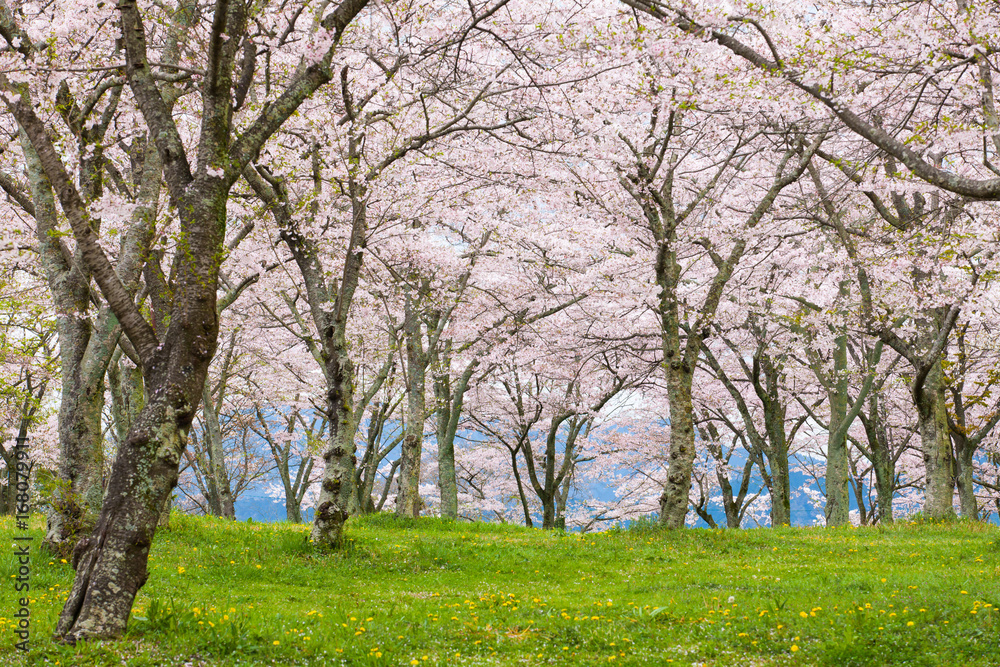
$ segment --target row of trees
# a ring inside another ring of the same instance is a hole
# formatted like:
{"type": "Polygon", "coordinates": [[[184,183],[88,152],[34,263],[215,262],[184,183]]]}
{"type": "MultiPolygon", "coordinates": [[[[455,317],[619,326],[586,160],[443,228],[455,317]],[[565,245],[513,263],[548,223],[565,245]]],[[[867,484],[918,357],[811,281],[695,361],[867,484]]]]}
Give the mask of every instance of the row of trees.
{"type": "Polygon", "coordinates": [[[336,548],[349,515],[380,510],[582,526],[656,511],[663,525],[680,529],[696,515],[712,525],[788,524],[796,471],[812,477],[828,525],[848,523],[852,496],[860,522],[891,521],[895,512],[918,508],[931,518],[976,516],[1000,508],[994,327],[1000,125],[993,94],[998,15],[969,4],[820,2],[809,8],[648,2],[396,1],[96,3],[0,2],[0,84],[9,149],[0,154],[3,203],[4,436],[26,433],[58,402],[55,430],[36,426],[36,443],[50,443],[49,527],[49,547],[71,551],[77,575],[56,632],[65,641],[121,635],[145,573],[150,544],[183,470],[187,500],[206,512],[233,517],[237,495],[272,467],[291,521],[312,505],[314,544],[336,548]]]}

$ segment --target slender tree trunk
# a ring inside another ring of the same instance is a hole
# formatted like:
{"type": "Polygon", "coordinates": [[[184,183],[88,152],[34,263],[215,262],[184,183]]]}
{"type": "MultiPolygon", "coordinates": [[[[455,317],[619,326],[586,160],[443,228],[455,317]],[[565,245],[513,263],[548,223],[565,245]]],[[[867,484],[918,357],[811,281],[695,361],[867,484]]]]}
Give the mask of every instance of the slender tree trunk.
{"type": "Polygon", "coordinates": [[[424,421],[426,413],[426,403],[425,376],[427,364],[427,358],[423,348],[421,323],[417,312],[416,305],[408,293],[406,302],[407,306],[404,327],[406,339],[407,363],[407,410],[406,433],[402,444],[401,461],[399,479],[399,493],[396,500],[396,515],[414,518],[418,517],[423,507],[419,492],[424,421]]]}
{"type": "Polygon", "coordinates": [[[89,315],[90,291],[87,277],[81,273],[79,252],[73,262],[68,262],[58,237],[55,195],[39,157],[24,131],[19,133],[35,211],[36,231],[42,262],[56,307],[62,380],[59,416],[59,476],[46,531],[45,544],[59,553],[71,550],[78,536],[93,527],[100,505],[101,469],[94,457],[103,450],[100,417],[103,406],[103,375],[100,388],[88,385],[87,378],[81,372],[93,330],[89,315]]]}
{"type": "Polygon", "coordinates": [[[894,462],[886,459],[882,453],[876,455],[881,460],[875,464],[876,490],[878,508],[877,519],[880,524],[887,525],[894,523],[893,502],[895,483],[895,467],[894,462]]]}
{"type": "Polygon", "coordinates": [[[865,503],[864,482],[864,476],[858,475],[856,465],[854,461],[850,461],[850,466],[851,480],[859,515],[859,522],[861,526],[868,526],[873,515],[869,513],[865,503]]]}
{"type": "Polygon", "coordinates": [[[959,497],[962,516],[974,520],[979,520],[979,511],[978,502],[975,495],[973,478],[974,470],[973,462],[975,449],[964,435],[956,435],[953,431],[952,436],[956,443],[954,461],[956,468],[955,479],[959,497]]]}
{"type": "Polygon", "coordinates": [[[458,518],[457,477],[454,445],[463,406],[464,396],[477,363],[473,361],[466,368],[453,388],[446,368],[435,380],[435,391],[438,404],[437,425],[439,487],[441,498],[441,516],[454,519],[458,518]]]}
{"type": "Polygon", "coordinates": [[[16,465],[13,460],[13,456],[4,459],[7,470],[7,484],[4,490],[4,515],[14,515],[16,507],[16,480],[17,478],[16,465]]]}
{"type": "Polygon", "coordinates": [[[575,465],[569,471],[565,476],[561,485],[557,500],[555,525],[555,529],[564,531],[566,527],[566,511],[568,502],[568,498],[571,488],[572,479],[575,465]]]}
{"type": "Polygon", "coordinates": [[[892,524],[894,520],[893,505],[895,486],[895,460],[892,453],[882,414],[882,410],[878,394],[874,392],[868,397],[869,411],[868,419],[861,419],[865,428],[868,445],[872,455],[871,461],[874,469],[877,503],[878,507],[876,517],[878,522],[885,525],[892,524]]]}
{"type": "Polygon", "coordinates": [[[828,400],[830,408],[830,419],[828,427],[825,518],[828,526],[841,526],[850,524],[849,512],[848,450],[846,429],[841,427],[846,418],[848,409],[847,391],[849,387],[846,376],[847,366],[847,336],[842,334],[835,339],[834,362],[834,373],[828,388],[828,400]]]}
{"type": "Polygon", "coordinates": [[[215,490],[215,503],[218,516],[230,519],[235,519],[235,513],[234,504],[230,481],[226,468],[221,427],[218,412],[213,399],[207,379],[203,390],[202,409],[206,427],[204,435],[206,449],[209,455],[209,477],[215,490]]]}
{"type": "MultiPolygon", "coordinates": [[[[348,191],[351,201],[351,235],[339,284],[336,288],[329,285],[316,243],[301,232],[291,212],[284,183],[264,169],[245,168],[243,175],[263,201],[267,202],[281,230],[281,237],[291,252],[305,282],[312,321],[318,333],[318,341],[308,337],[305,341],[313,355],[322,365],[326,387],[327,446],[322,456],[325,464],[311,535],[312,542],[321,547],[340,548],[343,528],[352,508],[356,508],[355,493],[356,448],[354,438],[357,427],[354,408],[354,366],[349,355],[346,328],[354,294],[359,282],[367,233],[367,185],[352,171],[348,179],[348,191]]],[[[355,166],[360,164],[360,146],[364,142],[353,134],[349,141],[349,158],[355,166]]],[[[318,197],[321,189],[318,154],[313,150],[314,191],[318,197]]]]}
{"type": "Polygon", "coordinates": [[[526,528],[527,527],[533,527],[533,522],[531,516],[523,481],[517,465],[517,449],[510,450],[512,467],[522,508],[526,528]]]}
{"type": "Polygon", "coordinates": [[[365,514],[370,514],[376,511],[373,495],[377,472],[377,467],[373,460],[371,464],[364,466],[362,470],[362,478],[357,491],[357,503],[360,513],[365,514]]]}

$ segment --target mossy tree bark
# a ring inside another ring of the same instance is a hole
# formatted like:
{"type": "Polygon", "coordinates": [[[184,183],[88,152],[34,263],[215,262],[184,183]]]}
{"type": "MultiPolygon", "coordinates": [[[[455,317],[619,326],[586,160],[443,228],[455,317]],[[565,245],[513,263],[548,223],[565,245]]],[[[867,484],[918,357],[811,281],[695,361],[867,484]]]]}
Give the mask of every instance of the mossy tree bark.
{"type": "MultiPolygon", "coordinates": [[[[234,139],[232,122],[235,67],[245,33],[248,6],[240,0],[217,3],[211,23],[201,92],[202,116],[194,171],[165,97],[154,77],[147,53],[146,32],[135,0],[122,0],[118,5],[126,64],[126,78],[156,145],[169,195],[180,219],[179,253],[171,268],[170,283],[174,289],[169,324],[160,336],[142,315],[98,243],[85,201],[67,174],[46,127],[25,95],[5,102],[31,143],[69,221],[81,252],[81,258],[119,322],[142,366],[148,398],[118,453],[95,531],[76,546],[73,560],[77,573],[56,629],[56,636],[69,642],[92,638],[118,637],[124,632],[136,593],[146,580],[149,550],[164,503],[176,483],[180,459],[217,342],[218,322],[216,292],[223,253],[229,190],[268,139],[313,91],[330,80],[332,51],[294,76],[285,91],[234,139]]],[[[346,0],[322,21],[338,41],[347,25],[366,4],[365,0],[346,0]]],[[[179,22],[190,19],[192,6],[183,6],[174,15],[179,22]]]]}
{"type": "MultiPolygon", "coordinates": [[[[80,246],[73,255],[59,236],[54,189],[28,136],[22,131],[19,135],[29,178],[31,206],[28,211],[35,219],[40,255],[57,311],[62,379],[59,418],[59,477],[48,522],[45,544],[56,551],[69,553],[79,536],[92,529],[102,502],[104,468],[102,418],[105,390],[105,373],[118,344],[121,328],[111,308],[104,304],[92,315],[90,281],[80,246]]],[[[132,148],[139,165],[138,182],[133,183],[135,207],[129,228],[123,236],[116,273],[131,295],[138,290],[138,279],[154,233],[160,186],[160,161],[153,144],[138,140],[132,148]]],[[[78,141],[81,157],[79,191],[86,204],[102,197],[105,160],[100,145],[115,113],[121,86],[98,90],[82,105],[95,115],[101,92],[112,91],[99,120],[91,123],[65,87],[60,90],[60,107],[64,120],[78,141]]],[[[91,219],[96,232],[101,221],[91,219]]]]}
{"type": "Polygon", "coordinates": [[[417,518],[425,505],[419,494],[419,488],[424,427],[426,418],[426,372],[430,362],[430,355],[424,344],[423,319],[419,310],[422,297],[428,293],[428,281],[417,278],[417,289],[422,292],[418,297],[413,294],[413,287],[408,287],[405,296],[403,331],[406,365],[407,410],[400,459],[400,468],[395,512],[397,516],[417,518]]]}
{"type": "Polygon", "coordinates": [[[918,426],[925,469],[924,488],[924,513],[930,519],[943,519],[953,516],[954,474],[949,418],[946,404],[948,387],[942,367],[942,359],[951,333],[960,312],[960,305],[955,304],[927,312],[918,325],[923,334],[915,344],[904,341],[891,328],[878,331],[881,339],[909,361],[915,372],[910,384],[911,397],[917,410],[918,426]]]}

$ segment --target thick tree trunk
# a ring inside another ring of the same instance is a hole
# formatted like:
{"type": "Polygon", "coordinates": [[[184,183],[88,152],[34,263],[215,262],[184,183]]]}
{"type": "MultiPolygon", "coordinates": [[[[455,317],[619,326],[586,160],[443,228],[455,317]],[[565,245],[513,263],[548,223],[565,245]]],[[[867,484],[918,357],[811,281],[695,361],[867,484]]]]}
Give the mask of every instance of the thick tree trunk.
{"type": "Polygon", "coordinates": [[[418,421],[414,415],[422,413],[424,404],[422,391],[413,393],[409,399],[409,410],[410,416],[406,426],[407,432],[402,443],[401,461],[399,479],[399,489],[396,501],[396,515],[414,518],[419,516],[424,504],[419,494],[420,468],[420,460],[422,452],[422,435],[423,420],[418,421]]]}
{"type": "Polygon", "coordinates": [[[735,506],[731,504],[725,504],[724,509],[726,520],[727,528],[732,529],[737,529],[741,528],[741,523],[739,515],[735,506]]]}
{"type": "Polygon", "coordinates": [[[914,387],[913,396],[917,410],[922,452],[925,468],[925,487],[924,514],[931,519],[944,519],[954,516],[953,503],[953,466],[951,454],[951,445],[946,403],[946,389],[940,360],[934,362],[927,374],[922,387],[914,387]]]}
{"type": "Polygon", "coordinates": [[[670,445],[668,475],[660,501],[660,524],[675,529],[683,528],[688,508],[695,449],[692,391],[691,393],[692,378],[691,369],[681,362],[668,359],[666,363],[672,366],[668,373],[669,390],[668,395],[670,414],[670,445]]]}
{"type": "Polygon", "coordinates": [[[339,548],[342,542],[343,527],[348,517],[353,495],[356,460],[354,439],[355,427],[353,407],[353,391],[354,367],[347,353],[347,346],[342,327],[332,332],[333,338],[326,347],[334,352],[327,360],[325,368],[327,391],[328,446],[323,455],[325,467],[311,534],[312,541],[317,545],[330,548],[339,548]]]}
{"type": "MultiPolygon", "coordinates": [[[[45,542],[48,547],[64,553],[71,551],[77,539],[93,529],[101,504],[103,492],[103,435],[101,429],[101,419],[104,403],[104,388],[103,375],[97,383],[86,382],[80,375],[82,357],[77,357],[70,352],[70,359],[63,366],[65,377],[67,368],[74,377],[63,379],[63,398],[59,412],[60,438],[59,480],[57,485],[52,511],[49,515],[45,542]]],[[[73,343],[69,343],[68,350],[74,349],[73,343]]]]}
{"type": "MultiPolygon", "coordinates": [[[[57,625],[56,635],[70,642],[90,638],[117,637],[123,634],[136,593],[146,581],[149,549],[165,503],[177,481],[180,460],[187,443],[187,436],[216,346],[218,330],[216,292],[225,218],[226,191],[218,180],[191,184],[188,191],[190,205],[180,210],[182,230],[193,248],[205,248],[206,252],[186,256],[176,269],[174,304],[163,343],[152,349],[152,339],[140,338],[136,347],[146,354],[144,375],[149,401],[138,416],[116,458],[95,532],[78,544],[73,559],[78,573],[57,625]]],[[[136,335],[152,336],[152,329],[136,330],[136,335]]]]}
{"type": "Polygon", "coordinates": [[[297,524],[302,523],[301,508],[299,504],[293,499],[290,500],[286,494],[286,519],[288,522],[297,524]]]}
{"type": "Polygon", "coordinates": [[[777,456],[769,457],[768,461],[771,469],[771,479],[772,483],[770,490],[772,508],[771,513],[772,527],[787,526],[791,525],[790,516],[790,478],[787,451],[784,456],[777,456]]]}
{"type": "MultiPolygon", "coordinates": [[[[201,90],[201,121],[196,160],[190,160],[171,113],[170,102],[176,90],[156,82],[149,66],[145,26],[135,0],[118,2],[127,81],[156,142],[164,176],[179,220],[178,249],[171,271],[172,300],[168,327],[160,335],[135,305],[133,293],[118,276],[96,238],[97,225],[66,170],[43,121],[37,115],[25,87],[17,99],[6,98],[6,105],[29,138],[70,222],[83,261],[116,316],[141,361],[149,399],[118,453],[95,531],[73,550],[77,574],[57,626],[56,635],[69,643],[88,638],[117,637],[123,634],[136,593],[146,580],[149,550],[164,503],[177,481],[179,464],[218,338],[217,290],[226,228],[226,209],[230,188],[267,141],[313,92],[332,78],[332,46],[321,59],[298,71],[281,97],[234,139],[232,121],[235,62],[247,24],[245,3],[218,3],[211,24],[206,72],[201,90]]],[[[185,29],[194,20],[193,4],[184,2],[175,14],[176,23],[168,28],[164,62],[174,59],[185,29]]],[[[346,0],[322,21],[334,34],[335,44],[367,0],[346,0]]]]}
{"type": "Polygon", "coordinates": [[[551,530],[555,528],[556,506],[556,499],[553,494],[539,494],[539,498],[542,504],[543,511],[542,530],[551,530]]]}
{"type": "Polygon", "coordinates": [[[120,636],[124,631],[136,594],[148,577],[146,569],[150,546],[166,499],[176,483],[181,452],[186,445],[186,433],[192,411],[174,391],[152,403],[144,410],[118,457],[109,484],[107,498],[95,531],[79,543],[74,553],[73,561],[77,574],[56,629],[56,635],[70,641],[120,636]]]}
{"type": "MultiPolygon", "coordinates": [[[[51,547],[64,552],[71,550],[77,537],[92,530],[102,503],[104,463],[102,423],[105,375],[120,336],[118,321],[107,305],[91,320],[89,278],[80,272],[86,263],[79,245],[73,263],[67,263],[56,226],[55,202],[51,185],[36,151],[24,131],[20,135],[31,185],[40,251],[51,291],[57,305],[61,364],[63,378],[59,420],[60,446],[59,470],[60,476],[45,541],[51,547]]],[[[160,159],[154,147],[148,144],[142,156],[142,177],[137,185],[138,199],[131,227],[123,239],[117,272],[127,290],[133,293],[153,235],[160,188],[160,159]]],[[[99,199],[102,191],[101,180],[104,163],[99,144],[103,129],[86,130],[80,178],[81,191],[87,202],[99,199]]]]}

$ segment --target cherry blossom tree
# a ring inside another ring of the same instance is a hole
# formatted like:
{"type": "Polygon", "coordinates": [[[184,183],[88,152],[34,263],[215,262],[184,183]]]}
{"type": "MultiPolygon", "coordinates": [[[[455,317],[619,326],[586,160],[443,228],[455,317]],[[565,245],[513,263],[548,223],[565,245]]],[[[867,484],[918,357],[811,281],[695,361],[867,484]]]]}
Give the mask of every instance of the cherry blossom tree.
{"type": "MultiPolygon", "coordinates": [[[[55,633],[66,640],[118,636],[123,632],[136,592],[146,579],[146,560],[161,506],[174,485],[186,435],[203,390],[205,376],[215,348],[218,329],[216,288],[223,256],[226,207],[231,187],[273,134],[316,90],[334,78],[332,63],[336,44],[367,2],[348,0],[324,15],[314,17],[312,32],[323,34],[310,42],[315,52],[297,53],[280,41],[267,47],[300,64],[273,93],[267,103],[246,107],[240,117],[233,114],[246,100],[239,87],[242,70],[253,70],[254,58],[240,56],[256,49],[247,28],[249,15],[263,9],[240,2],[217,4],[207,25],[197,22],[197,6],[190,2],[168,10],[161,20],[171,29],[148,35],[145,23],[156,7],[142,12],[135,1],[102,8],[106,25],[118,27],[118,37],[90,43],[95,56],[121,63],[126,82],[155,146],[171,201],[179,217],[180,243],[168,280],[173,287],[169,324],[159,333],[144,317],[98,242],[86,192],[75,186],[54,145],[45,120],[38,115],[27,87],[5,77],[6,105],[25,135],[70,224],[84,265],[92,275],[140,361],[149,398],[118,455],[94,535],[79,542],[74,561],[78,574],[55,633]],[[177,123],[171,109],[175,94],[159,85],[155,72],[176,70],[171,61],[185,34],[208,47],[193,55],[199,74],[200,128],[177,123]]],[[[4,38],[29,69],[45,67],[43,55],[33,50],[36,38],[18,27],[8,9],[4,38]]],[[[286,17],[280,13],[260,18],[278,25],[287,25],[286,17]]]]}

